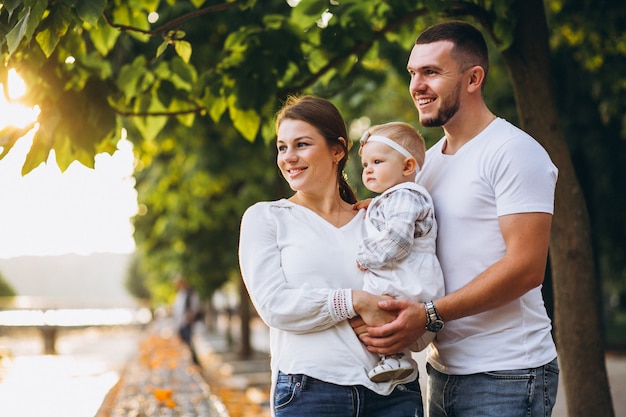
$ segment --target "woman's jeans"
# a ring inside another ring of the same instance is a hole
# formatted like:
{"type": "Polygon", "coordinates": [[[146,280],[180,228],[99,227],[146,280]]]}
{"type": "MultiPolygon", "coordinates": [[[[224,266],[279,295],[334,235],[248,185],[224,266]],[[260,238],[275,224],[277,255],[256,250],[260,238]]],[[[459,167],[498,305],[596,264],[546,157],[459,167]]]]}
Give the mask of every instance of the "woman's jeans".
{"type": "Polygon", "coordinates": [[[447,375],[439,372],[427,363],[428,381],[428,417],[550,417],[556,400],[559,370],[556,358],[552,362],[537,368],[488,372],[469,375],[447,375]]]}
{"type": "Polygon", "coordinates": [[[386,396],[380,395],[362,386],[343,386],[325,382],[301,374],[289,375],[279,372],[274,398],[275,417],[391,417],[423,417],[423,406],[418,380],[406,384],[398,385],[390,395],[386,396]]]}

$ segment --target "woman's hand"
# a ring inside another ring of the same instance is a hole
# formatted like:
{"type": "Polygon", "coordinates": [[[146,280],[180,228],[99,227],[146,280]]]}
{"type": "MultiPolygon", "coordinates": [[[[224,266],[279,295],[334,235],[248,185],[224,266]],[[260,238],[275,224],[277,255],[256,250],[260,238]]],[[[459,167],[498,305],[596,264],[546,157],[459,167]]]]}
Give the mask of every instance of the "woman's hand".
{"type": "Polygon", "coordinates": [[[356,312],[361,318],[364,324],[371,327],[381,326],[394,320],[396,316],[395,312],[383,310],[379,306],[379,301],[392,300],[394,299],[389,296],[384,296],[374,295],[365,291],[359,290],[352,290],[352,296],[353,306],[356,312]]]}

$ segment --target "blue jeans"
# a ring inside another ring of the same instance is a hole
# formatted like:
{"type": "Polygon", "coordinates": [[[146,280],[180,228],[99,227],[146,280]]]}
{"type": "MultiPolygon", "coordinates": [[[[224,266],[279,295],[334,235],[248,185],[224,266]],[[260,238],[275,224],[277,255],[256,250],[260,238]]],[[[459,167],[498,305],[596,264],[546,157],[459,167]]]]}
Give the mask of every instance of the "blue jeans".
{"type": "Polygon", "coordinates": [[[427,363],[428,381],[428,417],[550,417],[556,400],[559,370],[556,358],[552,362],[537,368],[488,372],[468,375],[447,375],[439,372],[427,363]]]}
{"type": "Polygon", "coordinates": [[[325,382],[301,374],[289,375],[279,372],[274,398],[275,416],[280,417],[290,416],[301,417],[423,417],[423,408],[419,382],[415,381],[397,386],[391,394],[387,396],[378,394],[362,386],[343,386],[325,382]]]}

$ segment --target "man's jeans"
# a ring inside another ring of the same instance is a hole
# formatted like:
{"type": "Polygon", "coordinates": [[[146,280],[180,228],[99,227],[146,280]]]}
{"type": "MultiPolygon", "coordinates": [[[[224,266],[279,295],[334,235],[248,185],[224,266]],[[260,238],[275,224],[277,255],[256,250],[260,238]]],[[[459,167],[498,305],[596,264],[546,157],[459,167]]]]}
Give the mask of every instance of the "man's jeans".
{"type": "Polygon", "coordinates": [[[542,367],[516,370],[498,371],[459,376],[442,374],[427,363],[428,381],[428,417],[550,417],[556,400],[559,370],[557,360],[557,358],[542,367]]]}
{"type": "Polygon", "coordinates": [[[276,417],[364,417],[423,417],[423,406],[418,380],[406,384],[398,385],[389,396],[380,395],[362,386],[341,386],[321,381],[301,374],[293,375],[287,375],[279,372],[274,398],[275,412],[276,417]]]}

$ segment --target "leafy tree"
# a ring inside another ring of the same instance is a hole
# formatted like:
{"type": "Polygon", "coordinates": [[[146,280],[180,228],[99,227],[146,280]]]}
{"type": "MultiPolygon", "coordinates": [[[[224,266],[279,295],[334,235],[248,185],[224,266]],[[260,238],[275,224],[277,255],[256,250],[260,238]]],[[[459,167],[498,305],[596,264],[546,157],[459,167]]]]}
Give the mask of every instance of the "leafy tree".
{"type": "Polygon", "coordinates": [[[142,262],[141,267],[147,273],[150,282],[166,284],[179,273],[185,276],[202,296],[208,297],[227,280],[232,270],[237,268],[237,251],[239,222],[244,209],[257,200],[266,199],[269,193],[274,194],[277,180],[276,172],[267,168],[272,159],[270,148],[260,141],[250,143],[217,125],[197,125],[194,130],[179,128],[175,136],[189,140],[168,140],[161,144],[157,153],[146,167],[137,170],[139,204],[146,211],[135,219],[136,237],[142,262]]]}
{"type": "MultiPolygon", "coordinates": [[[[626,240],[626,194],[618,192],[626,181],[626,172],[623,168],[626,161],[626,101],[623,67],[624,52],[626,48],[626,36],[623,30],[626,24],[626,8],[623,4],[607,1],[597,2],[579,1],[575,2],[565,2],[554,12],[551,20],[557,29],[552,31],[551,40],[554,58],[560,76],[556,78],[558,107],[562,109],[562,122],[567,134],[567,143],[586,197],[593,231],[591,238],[596,254],[596,267],[605,291],[610,298],[619,299],[621,294],[626,294],[626,240]]],[[[622,338],[615,343],[623,343],[624,328],[619,334],[622,338]]]]}
{"type": "Polygon", "coordinates": [[[514,31],[514,39],[512,47],[502,52],[512,77],[516,99],[523,127],[543,144],[560,170],[556,194],[552,236],[550,244],[550,255],[554,288],[556,339],[562,360],[562,368],[570,413],[613,415],[602,345],[596,342],[602,340],[599,316],[596,311],[600,300],[598,283],[595,277],[589,220],[583,195],[566,145],[564,133],[559,122],[559,116],[553,92],[548,39],[548,32],[542,1],[516,2],[514,9],[516,18],[528,24],[517,24],[514,31]],[[569,379],[579,372],[597,372],[600,376],[593,387],[569,379]],[[583,327],[590,343],[575,342],[583,327]],[[583,393],[597,400],[595,405],[584,399],[583,393]],[[575,286],[571,281],[571,277],[576,277],[575,286]],[[581,310],[594,314],[580,314],[581,310]]]}
{"type": "Polygon", "coordinates": [[[15,291],[12,287],[4,278],[0,273],[0,297],[12,297],[16,295],[17,295],[15,291]]]}
{"type": "Polygon", "coordinates": [[[147,287],[147,282],[145,275],[139,270],[138,261],[138,257],[133,257],[130,265],[127,271],[125,282],[125,286],[127,290],[131,295],[137,299],[142,300],[151,300],[151,295],[150,291],[147,287]]]}
{"type": "MultiPolygon", "coordinates": [[[[603,357],[598,309],[599,296],[586,203],[567,146],[552,75],[549,44],[576,50],[575,60],[589,71],[598,70],[598,59],[623,59],[623,6],[599,2],[622,15],[615,22],[588,11],[599,8],[599,3],[546,1],[556,29],[549,32],[542,0],[504,0],[496,2],[422,0],[383,2],[352,0],[333,2],[305,0],[292,7],[283,0],[231,2],[133,0],[128,2],[98,0],[5,1],[0,10],[1,51],[5,66],[0,69],[0,80],[6,80],[7,68],[16,68],[31,88],[23,100],[40,106],[39,127],[22,171],[27,173],[46,159],[53,148],[62,170],[74,159],[92,167],[94,153],[114,150],[122,126],[140,151],[138,177],[141,203],[147,208],[136,224],[143,267],[157,283],[182,270],[206,284],[207,294],[234,268],[237,223],[243,208],[256,200],[284,194],[272,168],[256,161],[270,157],[262,142],[273,138],[272,116],[286,94],[309,92],[335,98],[348,119],[358,119],[378,96],[392,73],[404,73],[407,53],[417,32],[440,17],[469,19],[481,26],[497,48],[509,73],[521,125],[546,147],[560,170],[550,252],[554,286],[556,335],[571,415],[613,415],[603,357]],[[580,15],[580,26],[568,25],[568,16],[580,15]],[[593,49],[576,40],[589,35],[593,49]],[[149,23],[150,12],[159,12],[157,24],[149,23]],[[615,36],[614,49],[604,36],[615,36]]],[[[616,123],[623,111],[623,75],[613,70],[593,84],[604,123],[616,123]]],[[[0,133],[1,159],[26,131],[8,128],[0,133]]]]}

